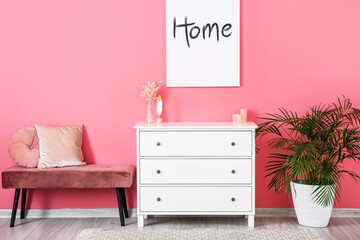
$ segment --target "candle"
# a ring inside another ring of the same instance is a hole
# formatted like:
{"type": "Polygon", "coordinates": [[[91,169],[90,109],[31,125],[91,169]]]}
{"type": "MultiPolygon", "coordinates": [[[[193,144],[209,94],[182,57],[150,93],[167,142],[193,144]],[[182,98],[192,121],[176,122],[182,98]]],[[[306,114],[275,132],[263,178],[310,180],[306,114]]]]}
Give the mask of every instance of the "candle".
{"type": "Polygon", "coordinates": [[[234,125],[239,124],[241,123],[241,115],[239,114],[234,114],[232,115],[233,119],[233,124],[236,124],[234,125]]]}
{"type": "Polygon", "coordinates": [[[157,102],[157,112],[158,116],[157,120],[157,124],[160,125],[162,124],[162,120],[161,116],[163,108],[163,103],[162,99],[160,95],[158,95],[157,102]]]}
{"type": "Polygon", "coordinates": [[[247,116],[248,110],[246,109],[241,109],[240,112],[242,116],[243,119],[242,120],[243,123],[247,123],[247,116]]]}

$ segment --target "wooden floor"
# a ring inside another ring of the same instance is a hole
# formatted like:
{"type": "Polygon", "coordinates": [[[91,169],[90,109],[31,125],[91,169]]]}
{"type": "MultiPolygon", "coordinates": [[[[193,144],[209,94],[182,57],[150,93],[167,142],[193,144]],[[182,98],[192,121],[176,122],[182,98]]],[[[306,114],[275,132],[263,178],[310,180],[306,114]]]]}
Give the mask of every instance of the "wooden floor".
{"type": "MultiPolygon", "coordinates": [[[[84,229],[91,228],[133,230],[137,230],[137,218],[132,218],[126,219],[126,227],[120,227],[119,218],[80,218],[58,219],[36,219],[16,219],[14,228],[9,228],[9,219],[0,219],[0,239],[5,240],[12,239],[16,240],[29,239],[33,240],[40,239],[76,239],[77,235],[84,229]]],[[[144,229],[181,229],[204,228],[241,229],[246,229],[247,219],[240,217],[150,217],[145,221],[146,225],[144,229]]],[[[331,218],[328,228],[313,228],[323,239],[356,240],[360,239],[360,218],[331,218]]],[[[258,217],[255,220],[255,228],[260,229],[279,229],[308,228],[298,225],[296,218],[258,217]]]]}

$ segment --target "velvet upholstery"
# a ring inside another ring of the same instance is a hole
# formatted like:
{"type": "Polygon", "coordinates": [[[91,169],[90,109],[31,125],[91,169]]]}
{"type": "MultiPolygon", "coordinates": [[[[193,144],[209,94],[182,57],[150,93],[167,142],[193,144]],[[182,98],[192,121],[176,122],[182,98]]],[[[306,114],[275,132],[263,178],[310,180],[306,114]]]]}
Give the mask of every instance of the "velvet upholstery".
{"type": "Polygon", "coordinates": [[[2,186],[4,189],[19,188],[128,188],[132,186],[135,174],[135,167],[128,165],[110,165],[91,164],[91,165],[66,167],[60,168],[50,168],[44,169],[30,168],[26,168],[19,166],[14,166],[7,169],[2,172],[2,186]]]}
{"type": "Polygon", "coordinates": [[[43,168],[61,167],[70,166],[76,166],[85,165],[82,150],[83,124],[81,124],[65,127],[46,126],[39,124],[35,124],[36,129],[39,140],[39,144],[40,158],[38,162],[38,168],[42,169],[43,168]]]}

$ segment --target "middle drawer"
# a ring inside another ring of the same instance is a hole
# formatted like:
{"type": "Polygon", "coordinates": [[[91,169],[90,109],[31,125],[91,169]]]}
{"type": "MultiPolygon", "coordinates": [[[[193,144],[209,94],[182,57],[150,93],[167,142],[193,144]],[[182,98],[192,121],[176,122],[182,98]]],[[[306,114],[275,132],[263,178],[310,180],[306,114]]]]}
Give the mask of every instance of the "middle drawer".
{"type": "Polygon", "coordinates": [[[159,160],[155,159],[140,159],[140,165],[139,169],[140,173],[140,183],[143,184],[200,184],[223,184],[227,183],[232,184],[252,184],[252,159],[163,159],[159,160]]]}

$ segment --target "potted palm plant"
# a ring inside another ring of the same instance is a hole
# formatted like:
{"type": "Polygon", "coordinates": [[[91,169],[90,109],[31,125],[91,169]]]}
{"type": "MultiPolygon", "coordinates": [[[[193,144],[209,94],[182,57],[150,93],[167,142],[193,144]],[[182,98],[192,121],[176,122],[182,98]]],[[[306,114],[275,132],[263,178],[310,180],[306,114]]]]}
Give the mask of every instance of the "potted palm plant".
{"type": "Polygon", "coordinates": [[[300,116],[295,112],[280,108],[278,113],[269,114],[265,117],[261,118],[264,122],[260,124],[256,134],[259,141],[265,136],[271,150],[270,159],[266,166],[267,177],[272,177],[267,187],[278,192],[284,190],[290,195],[291,191],[296,214],[299,224],[314,227],[326,227],[329,221],[334,201],[340,201],[341,181],[344,175],[348,175],[356,181],[360,178],[356,172],[342,168],[345,161],[359,162],[360,158],[360,130],[358,126],[360,122],[360,110],[354,107],[349,99],[344,97],[329,106],[319,105],[310,108],[304,115],[300,116]]]}

